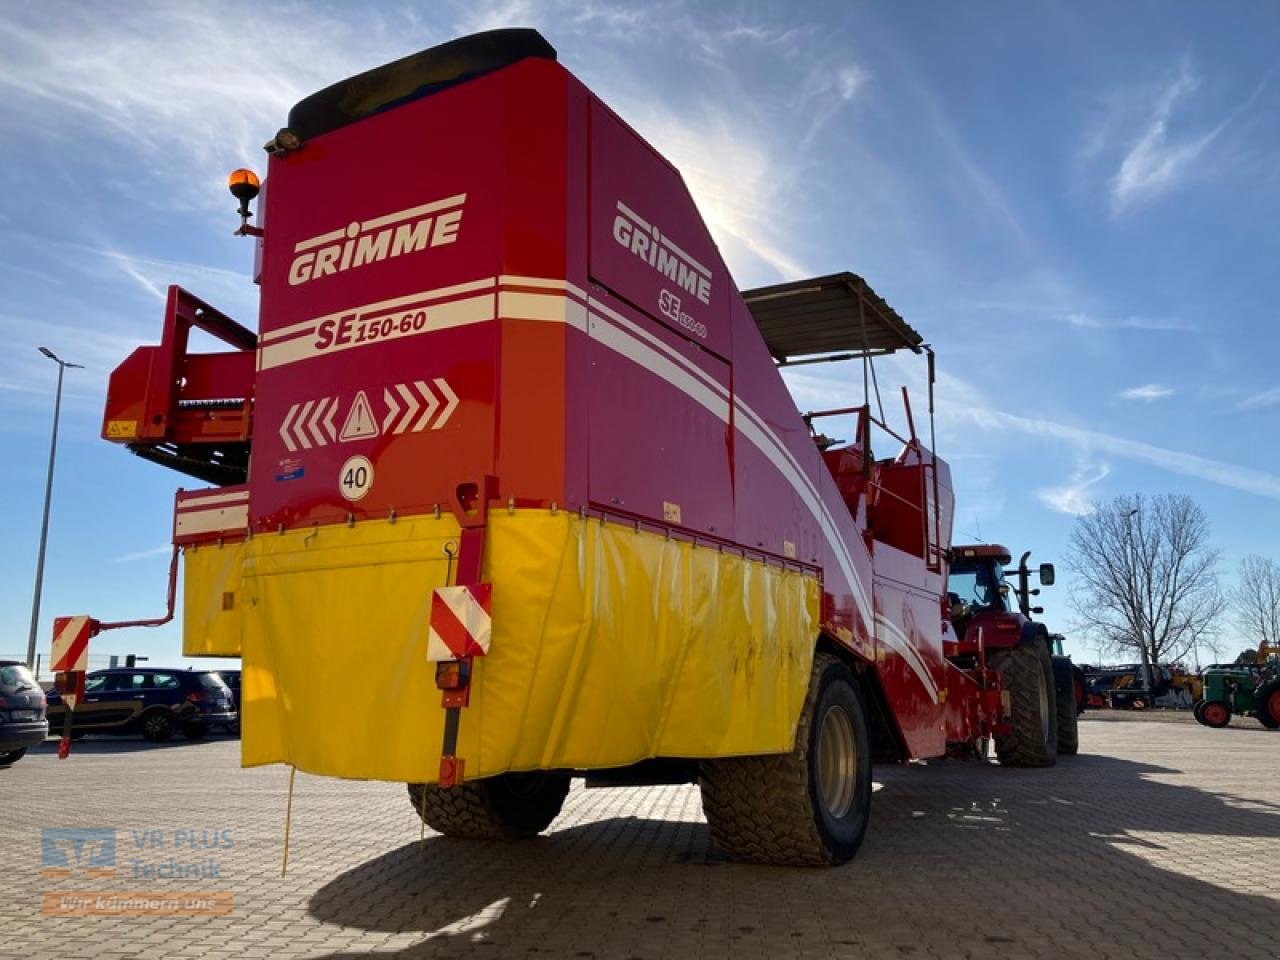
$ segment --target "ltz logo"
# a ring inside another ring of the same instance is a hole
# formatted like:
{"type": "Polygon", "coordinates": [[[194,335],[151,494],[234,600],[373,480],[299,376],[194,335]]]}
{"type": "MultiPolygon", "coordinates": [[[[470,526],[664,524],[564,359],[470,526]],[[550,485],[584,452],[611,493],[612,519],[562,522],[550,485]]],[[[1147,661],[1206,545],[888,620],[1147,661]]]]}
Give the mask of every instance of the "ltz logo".
{"type": "Polygon", "coordinates": [[[353,221],[348,226],[298,242],[288,276],[289,284],[293,286],[375,262],[453,243],[457,240],[467,194],[458,194],[447,198],[364,221],[353,221]]]}

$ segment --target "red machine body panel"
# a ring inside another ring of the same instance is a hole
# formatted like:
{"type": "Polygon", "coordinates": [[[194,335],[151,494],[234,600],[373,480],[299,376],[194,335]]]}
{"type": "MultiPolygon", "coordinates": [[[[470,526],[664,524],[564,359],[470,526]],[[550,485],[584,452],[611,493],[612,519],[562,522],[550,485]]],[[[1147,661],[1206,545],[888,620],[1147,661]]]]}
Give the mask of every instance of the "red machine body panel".
{"type": "Polygon", "coordinates": [[[678,172],[605,106],[593,98],[590,110],[590,270],[592,279],[690,340],[726,359],[730,355],[729,278],[719,253],[678,172]]]}
{"type": "MultiPolygon", "coordinates": [[[[822,576],[822,631],[873,669],[909,756],[941,756],[952,731],[966,729],[965,708],[947,695],[960,682],[942,652],[943,567],[928,568],[925,521],[936,491],[919,449],[876,467],[890,482],[858,482],[861,448],[824,454],[817,448],[677,171],[554,60],[530,58],[316,136],[303,149],[272,158],[262,202],[261,313],[253,388],[253,453],[248,476],[248,525],[257,532],[446,510],[463,483],[496,492],[493,505],[559,507],[627,518],[822,576]],[[889,493],[917,506],[885,506],[889,493]]],[[[942,530],[950,531],[950,477],[939,463],[942,530]]]]}

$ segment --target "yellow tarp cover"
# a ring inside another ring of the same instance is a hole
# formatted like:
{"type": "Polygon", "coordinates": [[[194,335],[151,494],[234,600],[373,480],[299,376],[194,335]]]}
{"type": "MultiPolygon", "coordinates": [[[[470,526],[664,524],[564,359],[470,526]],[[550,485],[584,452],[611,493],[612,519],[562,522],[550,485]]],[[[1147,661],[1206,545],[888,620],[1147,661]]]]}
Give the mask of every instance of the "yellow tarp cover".
{"type": "MultiPolygon", "coordinates": [[[[494,585],[491,653],[476,661],[470,705],[462,713],[458,754],[465,759],[468,779],[533,768],[598,768],[625,765],[653,756],[708,757],[788,751],[804,699],[818,626],[820,587],[815,577],[570,513],[529,510],[489,514],[484,577],[494,585]]],[[[423,517],[258,536],[246,544],[238,601],[243,652],[243,764],[287,762],[313,774],[428,783],[437,776],[444,715],[426,650],[431,591],[450,576],[446,548],[457,546],[459,530],[454,519],[423,517]]]]}
{"type": "Polygon", "coordinates": [[[241,631],[239,585],[246,544],[241,543],[211,544],[185,548],[184,558],[183,656],[241,656],[241,631]]]}

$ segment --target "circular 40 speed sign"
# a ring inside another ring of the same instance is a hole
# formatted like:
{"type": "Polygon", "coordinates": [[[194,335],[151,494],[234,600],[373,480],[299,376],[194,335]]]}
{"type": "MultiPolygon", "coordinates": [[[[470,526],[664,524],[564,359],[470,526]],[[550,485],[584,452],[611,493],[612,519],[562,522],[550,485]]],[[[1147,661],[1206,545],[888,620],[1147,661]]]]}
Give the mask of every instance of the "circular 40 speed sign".
{"type": "Polygon", "coordinates": [[[373,483],[374,472],[373,465],[366,456],[352,456],[342,465],[339,477],[339,490],[343,497],[349,501],[357,501],[361,499],[367,494],[373,483]]]}

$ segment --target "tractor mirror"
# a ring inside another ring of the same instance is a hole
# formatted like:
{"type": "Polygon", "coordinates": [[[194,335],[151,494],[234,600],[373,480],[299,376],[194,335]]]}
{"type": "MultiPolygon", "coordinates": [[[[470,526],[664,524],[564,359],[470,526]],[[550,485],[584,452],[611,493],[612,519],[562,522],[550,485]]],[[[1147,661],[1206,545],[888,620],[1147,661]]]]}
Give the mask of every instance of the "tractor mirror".
{"type": "Polygon", "coordinates": [[[1052,586],[1055,581],[1055,572],[1053,564],[1049,563],[1042,563],[1039,568],[1039,577],[1040,581],[1043,586],[1052,586]]]}

